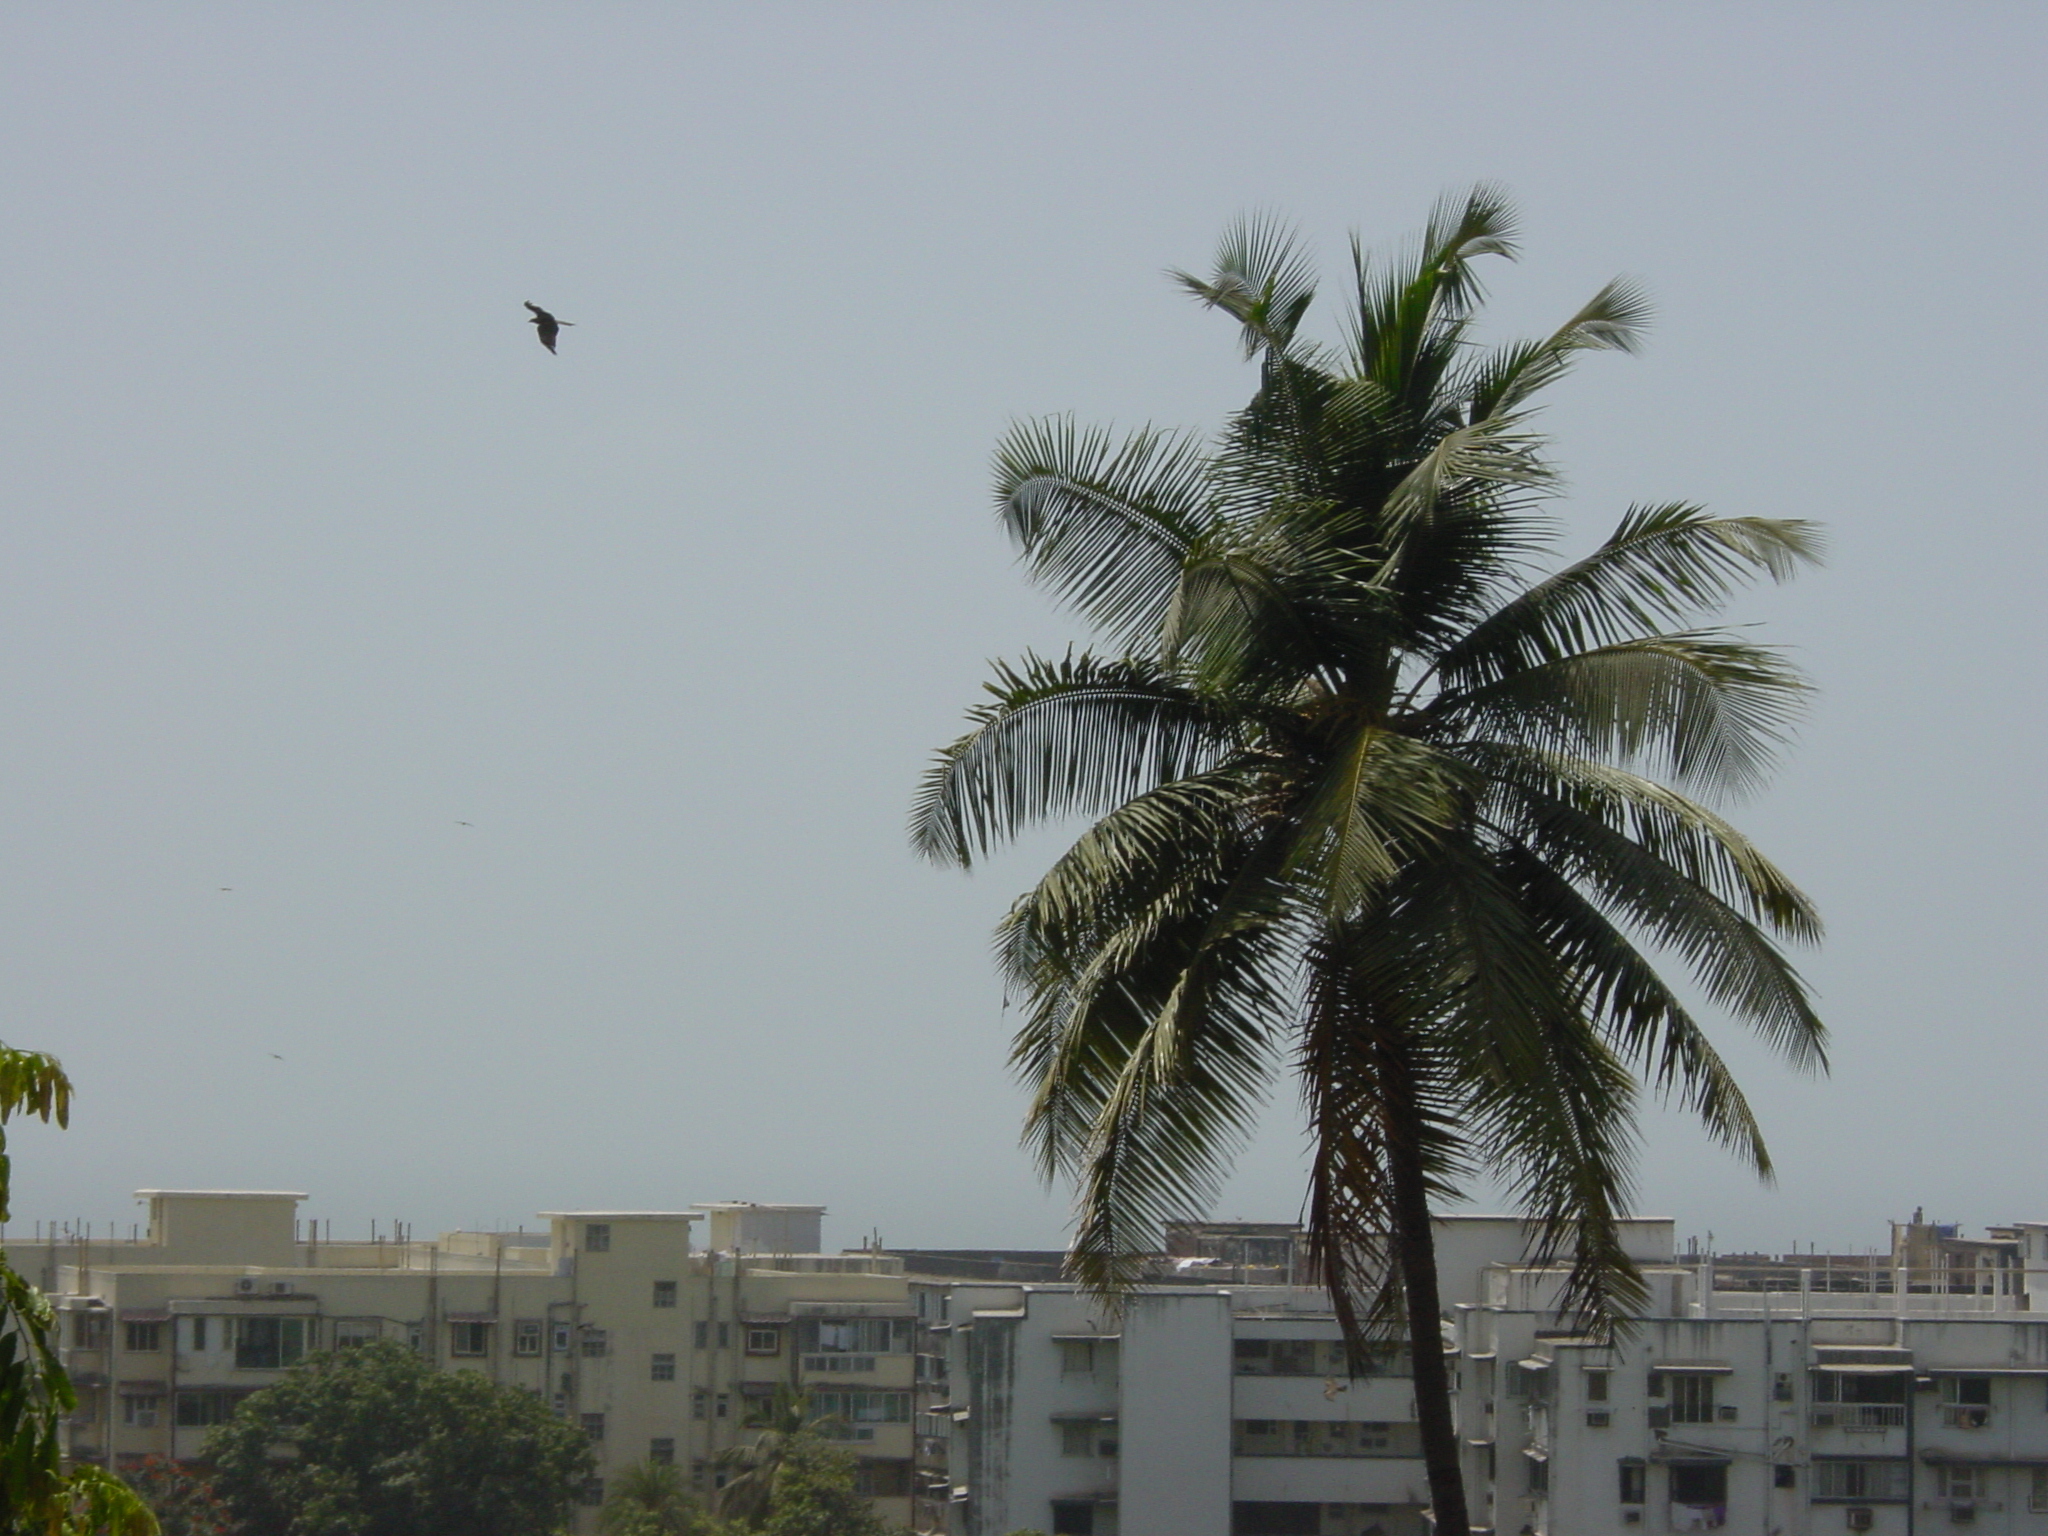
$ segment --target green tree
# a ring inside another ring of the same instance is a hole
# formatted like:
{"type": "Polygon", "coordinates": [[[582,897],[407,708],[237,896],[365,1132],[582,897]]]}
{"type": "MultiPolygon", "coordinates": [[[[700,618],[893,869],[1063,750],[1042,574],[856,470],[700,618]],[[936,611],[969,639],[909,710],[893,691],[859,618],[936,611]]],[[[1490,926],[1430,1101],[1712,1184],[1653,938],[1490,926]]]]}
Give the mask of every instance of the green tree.
{"type": "Polygon", "coordinates": [[[205,1443],[204,1454],[215,1466],[215,1485],[245,1529],[280,1536],[547,1536],[565,1523],[576,1488],[593,1470],[589,1441],[529,1392],[493,1383],[475,1371],[440,1372],[395,1342],[382,1341],[311,1357],[277,1384],[251,1396],[205,1443]]]}
{"type": "MultiPolygon", "coordinates": [[[[7,1264],[4,1250],[0,1250],[0,1536],[155,1536],[157,1523],[132,1488],[96,1466],[64,1467],[60,1420],[77,1406],[75,1392],[57,1357],[54,1340],[55,1314],[47,1299],[7,1264]]],[[[73,1087],[54,1057],[0,1045],[0,1225],[8,1219],[11,1166],[6,1153],[4,1125],[17,1113],[67,1126],[73,1087]]]]}
{"type": "Polygon", "coordinates": [[[931,859],[967,867],[1033,822],[1076,815],[1093,822],[999,927],[998,958],[1022,1013],[1012,1061],[1034,1094],[1025,1133],[1044,1174],[1077,1180],[1076,1274],[1108,1297],[1131,1286],[1164,1218],[1206,1207],[1283,1060],[1293,1067],[1313,1131],[1306,1222],[1352,1348],[1406,1328],[1437,1532],[1468,1531],[1443,1360],[1431,1210],[1483,1175],[1508,1187],[1530,1217],[1534,1259],[1569,1261],[1565,1303],[1589,1328],[1615,1327],[1645,1298],[1620,1241],[1643,1090],[1674,1098],[1762,1175],[1770,1161],[1748,1104],[1661,962],[1688,970],[1699,993],[1801,1066],[1823,1065],[1824,1030],[1779,943],[1819,935],[1809,901],[1710,805],[1760,783],[1804,685],[1775,653],[1727,630],[1696,626],[1752,577],[1783,578],[1818,549],[1805,522],[1711,517],[1688,504],[1636,507],[1594,552],[1542,574],[1554,531],[1542,508],[1557,482],[1531,418],[1535,397],[1587,351],[1635,349],[1648,309],[1631,285],[1613,282],[1551,336],[1485,349],[1473,337],[1481,259],[1515,253],[1511,213],[1486,187],[1440,205],[1419,242],[1395,259],[1370,259],[1354,241],[1339,342],[1316,346],[1299,331],[1316,287],[1292,232],[1252,219],[1227,234],[1210,277],[1175,276],[1198,301],[1235,319],[1258,388],[1213,443],[1147,430],[1119,439],[1057,419],[1014,427],[996,452],[998,508],[1031,574],[1094,625],[1107,649],[1005,664],[918,794],[912,837],[931,859]]]}
{"type": "Polygon", "coordinates": [[[858,1488],[856,1457],[826,1441],[812,1428],[791,1435],[784,1445],[766,1515],[757,1528],[766,1536],[888,1536],[890,1528],[858,1488]]]}
{"type": "Polygon", "coordinates": [[[749,1423],[759,1431],[751,1442],[726,1448],[717,1458],[717,1465],[732,1475],[717,1495],[717,1513],[749,1527],[759,1527],[774,1503],[784,1466],[799,1446],[818,1437],[819,1426],[827,1421],[813,1414],[808,1395],[779,1386],[764,1415],[749,1423]]]}
{"type": "Polygon", "coordinates": [[[162,1536],[235,1536],[232,1512],[213,1488],[211,1477],[205,1472],[163,1457],[147,1457],[139,1467],[121,1474],[155,1516],[162,1536]]]}
{"type": "Polygon", "coordinates": [[[671,1463],[646,1462],[631,1467],[613,1480],[598,1522],[603,1536],[716,1536],[725,1527],[708,1516],[688,1489],[681,1470],[671,1463]]]}

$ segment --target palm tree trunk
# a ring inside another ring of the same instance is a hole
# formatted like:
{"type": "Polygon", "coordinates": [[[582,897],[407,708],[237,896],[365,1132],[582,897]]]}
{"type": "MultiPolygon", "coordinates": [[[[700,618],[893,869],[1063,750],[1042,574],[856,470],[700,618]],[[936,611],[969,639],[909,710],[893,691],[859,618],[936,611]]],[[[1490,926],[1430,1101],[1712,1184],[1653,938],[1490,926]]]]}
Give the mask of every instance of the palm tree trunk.
{"type": "Polygon", "coordinates": [[[1389,1093],[1390,1131],[1388,1152],[1394,1255],[1401,1277],[1410,1340],[1415,1402],[1433,1511],[1435,1536],[1469,1536],[1470,1525],[1441,1331],[1441,1307],[1432,1220],[1428,1206],[1426,1178],[1415,1131],[1420,1130],[1412,1094],[1389,1093]]]}

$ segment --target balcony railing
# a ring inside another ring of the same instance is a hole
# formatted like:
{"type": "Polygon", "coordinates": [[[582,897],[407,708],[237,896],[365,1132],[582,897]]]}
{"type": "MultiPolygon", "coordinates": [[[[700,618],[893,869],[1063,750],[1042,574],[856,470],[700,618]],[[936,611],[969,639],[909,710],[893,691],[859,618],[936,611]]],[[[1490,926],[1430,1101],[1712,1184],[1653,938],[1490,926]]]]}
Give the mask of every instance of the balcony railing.
{"type": "Polygon", "coordinates": [[[1813,1426],[1817,1428],[1835,1427],[1851,1432],[1874,1432],[1905,1426],[1907,1410],[1903,1404],[1829,1404],[1815,1407],[1812,1416],[1813,1426]]]}

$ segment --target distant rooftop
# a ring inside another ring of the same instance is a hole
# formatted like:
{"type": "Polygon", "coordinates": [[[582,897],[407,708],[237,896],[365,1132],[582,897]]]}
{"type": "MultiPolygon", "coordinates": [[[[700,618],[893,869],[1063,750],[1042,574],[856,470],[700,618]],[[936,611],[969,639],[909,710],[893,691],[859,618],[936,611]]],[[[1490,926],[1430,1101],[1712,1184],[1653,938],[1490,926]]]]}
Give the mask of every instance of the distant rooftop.
{"type": "Polygon", "coordinates": [[[253,1190],[147,1189],[134,1190],[135,1198],[177,1197],[219,1199],[256,1199],[271,1200],[280,1199],[303,1200],[310,1197],[304,1192],[253,1190]]]}
{"type": "Polygon", "coordinates": [[[701,1214],[695,1211],[593,1210],[544,1211],[536,1214],[550,1219],[671,1221],[692,1222],[703,1219],[701,1214]]]}

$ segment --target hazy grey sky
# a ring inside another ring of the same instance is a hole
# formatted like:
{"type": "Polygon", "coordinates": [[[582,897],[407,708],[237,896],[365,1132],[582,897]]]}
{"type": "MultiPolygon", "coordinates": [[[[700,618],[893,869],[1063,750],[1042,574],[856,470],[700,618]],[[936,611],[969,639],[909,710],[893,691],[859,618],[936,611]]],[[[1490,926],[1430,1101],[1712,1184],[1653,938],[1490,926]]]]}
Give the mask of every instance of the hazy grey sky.
{"type": "MultiPolygon", "coordinates": [[[[0,247],[6,512],[0,574],[0,1036],[62,1054],[81,1090],[73,1130],[17,1134],[17,1216],[129,1221],[135,1186],[301,1187],[338,1231],[398,1215],[427,1230],[572,1204],[653,1207],[726,1197],[827,1202],[836,1241],[1037,1245],[1059,1241],[1065,1208],[1025,1167],[986,930],[1050,844],[970,880],[917,865],[901,835],[910,786],[998,657],[1079,632],[1022,583],[989,516],[987,453],[1017,415],[1212,426],[1250,387],[1230,326],[1175,295],[1160,269],[1204,264],[1225,221],[1256,206],[1296,216],[1336,266],[1348,231],[1397,240],[1445,188],[1497,178],[1522,205],[1527,258],[1494,278],[1501,331],[1548,327],[1617,271],[1645,281],[1662,315],[1648,355],[1589,363],[1550,414],[1580,547],[1637,498],[1826,521],[1831,566],[1752,606],[1823,689],[1789,771],[1740,817],[1821,901],[1833,936],[1808,962],[1836,1034],[1834,1078],[1813,1084],[1738,1048],[1784,1175],[1765,1193],[1683,1127],[1660,1123],[1645,1154],[1642,1204],[1730,1244],[1869,1243],[1916,1204],[1970,1222],[2048,1215],[2037,1144],[2043,1076],[2041,489],[2046,8],[2033,5],[100,5],[11,5],[0,22],[0,247]],[[524,323],[528,298],[576,323],[550,358],[524,323]]],[[[1298,1141],[1285,1098],[1220,1214],[1287,1219],[1299,1203],[1298,1141]]]]}

